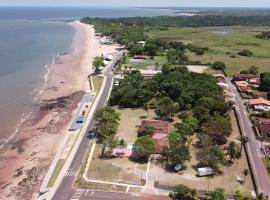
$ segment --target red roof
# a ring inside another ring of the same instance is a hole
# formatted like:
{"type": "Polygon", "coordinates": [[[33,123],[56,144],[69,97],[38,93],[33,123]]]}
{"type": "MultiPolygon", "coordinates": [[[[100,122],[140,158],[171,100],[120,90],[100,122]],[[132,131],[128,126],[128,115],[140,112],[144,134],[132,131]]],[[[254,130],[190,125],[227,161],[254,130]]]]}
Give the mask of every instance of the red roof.
{"type": "Polygon", "coordinates": [[[245,79],[250,79],[257,78],[257,75],[251,74],[238,74],[234,75],[234,78],[245,79]]]}
{"type": "Polygon", "coordinates": [[[260,98],[256,98],[258,99],[250,99],[249,102],[250,105],[261,105],[270,106],[270,101],[260,98]]]}
{"type": "Polygon", "coordinates": [[[167,135],[169,131],[169,123],[167,121],[155,120],[142,120],[141,125],[139,131],[139,132],[143,132],[144,131],[146,127],[150,127],[154,128],[154,130],[153,135],[158,133],[159,134],[165,134],[167,135]]]}

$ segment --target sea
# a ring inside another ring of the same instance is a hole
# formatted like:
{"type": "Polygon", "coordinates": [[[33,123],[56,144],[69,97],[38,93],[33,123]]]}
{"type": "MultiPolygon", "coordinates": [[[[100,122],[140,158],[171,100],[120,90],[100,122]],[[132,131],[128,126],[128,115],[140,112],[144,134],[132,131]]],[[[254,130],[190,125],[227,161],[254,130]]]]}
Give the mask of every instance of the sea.
{"type": "Polygon", "coordinates": [[[32,112],[39,104],[35,101],[42,92],[48,78],[50,68],[58,56],[72,51],[76,33],[75,29],[66,23],[67,21],[89,16],[90,17],[123,17],[146,16],[171,16],[176,15],[174,11],[169,9],[124,8],[77,8],[29,7],[0,7],[0,148],[4,146],[17,132],[21,124],[30,116],[32,112]]]}

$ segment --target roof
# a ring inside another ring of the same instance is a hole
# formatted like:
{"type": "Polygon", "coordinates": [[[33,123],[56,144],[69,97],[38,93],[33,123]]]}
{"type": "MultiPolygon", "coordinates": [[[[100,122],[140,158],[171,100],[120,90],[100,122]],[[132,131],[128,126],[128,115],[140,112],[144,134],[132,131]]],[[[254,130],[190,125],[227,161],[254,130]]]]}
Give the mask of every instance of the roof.
{"type": "Polygon", "coordinates": [[[212,76],[216,77],[220,77],[224,78],[226,77],[222,74],[215,74],[212,76]]]}
{"type": "Polygon", "coordinates": [[[249,83],[245,81],[235,81],[235,84],[240,87],[244,87],[249,85],[249,83]]]}
{"type": "Polygon", "coordinates": [[[233,78],[241,78],[248,79],[257,78],[257,76],[253,74],[237,74],[233,76],[235,77],[233,78]]]}
{"type": "Polygon", "coordinates": [[[167,121],[155,120],[142,120],[140,128],[139,127],[139,132],[140,132],[144,131],[146,127],[153,127],[155,129],[153,135],[158,134],[164,134],[168,135],[169,129],[169,123],[167,121]]]}
{"type": "Polygon", "coordinates": [[[263,105],[270,106],[270,101],[266,100],[262,98],[258,98],[256,99],[250,99],[249,102],[250,105],[263,105]]]}
{"type": "Polygon", "coordinates": [[[217,83],[217,85],[220,85],[218,86],[229,88],[229,85],[225,83],[217,83]]]}
{"type": "Polygon", "coordinates": [[[134,57],[132,58],[137,59],[147,59],[149,57],[146,55],[134,55],[134,57]]]}
{"type": "Polygon", "coordinates": [[[146,42],[144,41],[140,41],[136,43],[140,44],[146,44],[146,42]]]}

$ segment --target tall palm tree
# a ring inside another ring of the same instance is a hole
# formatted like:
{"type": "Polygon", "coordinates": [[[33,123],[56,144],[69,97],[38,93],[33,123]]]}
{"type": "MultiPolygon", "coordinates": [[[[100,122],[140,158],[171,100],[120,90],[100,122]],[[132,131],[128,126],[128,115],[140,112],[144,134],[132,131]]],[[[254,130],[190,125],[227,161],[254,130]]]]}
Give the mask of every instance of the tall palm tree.
{"type": "Polygon", "coordinates": [[[228,146],[227,153],[229,155],[230,159],[234,160],[235,159],[236,159],[239,153],[238,151],[238,147],[235,142],[230,142],[228,146]]]}
{"type": "Polygon", "coordinates": [[[242,155],[242,151],[243,147],[249,140],[250,139],[246,136],[241,136],[240,139],[241,145],[238,157],[241,157],[242,155]]]}
{"type": "Polygon", "coordinates": [[[243,184],[245,182],[246,176],[250,175],[249,174],[249,170],[247,169],[246,168],[243,172],[244,177],[243,184]]]}

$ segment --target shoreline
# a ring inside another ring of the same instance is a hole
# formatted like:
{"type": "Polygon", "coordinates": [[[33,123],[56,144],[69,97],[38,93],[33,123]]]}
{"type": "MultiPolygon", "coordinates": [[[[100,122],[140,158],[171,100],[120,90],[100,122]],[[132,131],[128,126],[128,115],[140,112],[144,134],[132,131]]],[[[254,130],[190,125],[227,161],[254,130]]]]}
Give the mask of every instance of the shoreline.
{"type": "Polygon", "coordinates": [[[0,199],[34,199],[35,195],[38,191],[41,183],[55,155],[64,136],[68,129],[68,125],[84,93],[90,92],[90,87],[88,77],[91,71],[90,68],[93,60],[97,55],[112,53],[118,46],[114,45],[110,46],[100,45],[94,34],[95,32],[92,26],[80,23],[79,21],[73,21],[67,23],[77,29],[71,45],[72,51],[55,58],[55,63],[49,67],[50,72],[46,73],[43,78],[47,78],[47,82],[44,83],[44,89],[38,98],[39,105],[38,106],[38,112],[33,114],[29,119],[22,123],[23,125],[19,128],[18,132],[4,149],[0,149],[0,199]],[[59,106],[54,102],[58,102],[60,96],[64,101],[64,105],[59,106]],[[50,107],[50,109],[44,109],[50,107]]]}

